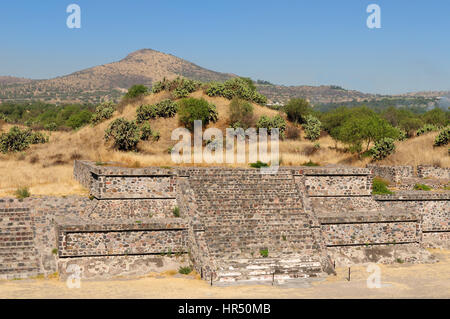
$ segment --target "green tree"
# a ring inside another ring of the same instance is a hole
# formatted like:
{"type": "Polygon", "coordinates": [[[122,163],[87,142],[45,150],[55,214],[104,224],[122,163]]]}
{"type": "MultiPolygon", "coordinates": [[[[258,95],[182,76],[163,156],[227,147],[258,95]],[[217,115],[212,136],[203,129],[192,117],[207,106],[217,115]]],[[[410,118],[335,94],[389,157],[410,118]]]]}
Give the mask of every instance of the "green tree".
{"type": "Polygon", "coordinates": [[[254,122],[253,107],[250,103],[244,100],[234,97],[231,102],[229,106],[229,121],[232,127],[240,127],[246,129],[252,126],[254,122]]]}
{"type": "Polygon", "coordinates": [[[290,100],[289,100],[287,104],[284,106],[284,110],[287,115],[288,119],[292,122],[296,123],[301,124],[305,122],[307,116],[311,110],[310,104],[305,99],[301,98],[294,98],[290,100]]]}
{"type": "Polygon", "coordinates": [[[127,99],[136,98],[143,95],[147,94],[149,91],[148,87],[145,86],[141,84],[137,84],[139,85],[133,85],[133,86],[129,88],[128,92],[126,93],[124,97],[127,99]]]}
{"type": "Polygon", "coordinates": [[[72,114],[67,120],[66,123],[67,126],[73,128],[71,129],[76,129],[90,123],[92,117],[92,113],[91,112],[87,110],[80,111],[82,112],[72,114]]]}
{"type": "Polygon", "coordinates": [[[374,112],[363,114],[359,114],[357,113],[347,119],[340,128],[338,136],[339,140],[347,144],[350,144],[356,150],[360,148],[362,143],[366,143],[366,150],[369,150],[370,145],[384,138],[388,137],[394,139],[398,138],[399,131],[391,125],[385,120],[381,118],[374,112]]]}
{"type": "Polygon", "coordinates": [[[202,121],[203,125],[205,126],[212,122],[216,122],[218,118],[217,117],[217,111],[215,105],[209,103],[203,98],[199,99],[193,98],[185,98],[178,101],[178,108],[179,120],[187,129],[193,130],[194,126],[194,121],[198,120],[202,121]]]}

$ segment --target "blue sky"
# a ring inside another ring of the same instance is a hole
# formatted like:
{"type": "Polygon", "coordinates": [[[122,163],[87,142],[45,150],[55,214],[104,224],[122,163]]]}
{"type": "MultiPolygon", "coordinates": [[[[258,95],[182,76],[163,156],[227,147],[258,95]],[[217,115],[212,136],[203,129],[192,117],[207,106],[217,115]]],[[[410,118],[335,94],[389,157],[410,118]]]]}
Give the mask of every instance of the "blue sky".
{"type": "Polygon", "coordinates": [[[327,1],[323,0],[296,1],[232,0],[223,1],[139,0],[122,1],[82,0],[57,0],[35,1],[13,0],[0,3],[0,74],[36,78],[48,78],[66,74],[86,68],[119,60],[131,52],[143,48],[150,48],[175,55],[212,70],[229,72],[286,85],[310,85],[333,84],[370,93],[399,93],[422,90],[450,90],[450,0],[419,1],[415,0],[366,1],[358,0],[327,1]],[[81,7],[81,29],[68,29],[66,7],[74,2],[81,7]],[[366,7],[373,2],[381,7],[381,29],[368,29],[366,7]]]}

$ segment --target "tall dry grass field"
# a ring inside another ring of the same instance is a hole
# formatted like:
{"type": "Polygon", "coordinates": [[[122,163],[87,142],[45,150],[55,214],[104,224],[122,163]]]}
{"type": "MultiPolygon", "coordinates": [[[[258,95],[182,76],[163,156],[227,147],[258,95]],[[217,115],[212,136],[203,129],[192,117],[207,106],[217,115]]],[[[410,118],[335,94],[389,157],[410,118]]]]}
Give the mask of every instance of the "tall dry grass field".
{"type": "MultiPolygon", "coordinates": [[[[166,119],[159,118],[150,121],[152,129],[160,132],[161,136],[160,141],[143,141],[138,144],[139,152],[122,152],[114,150],[104,140],[104,131],[112,120],[119,117],[124,117],[128,119],[135,119],[137,106],[144,103],[152,104],[168,97],[168,93],[163,92],[159,94],[147,96],[124,107],[120,112],[116,112],[113,118],[94,127],[86,126],[74,132],[45,132],[51,136],[48,144],[34,145],[24,152],[11,154],[0,154],[0,196],[12,196],[18,187],[29,187],[32,195],[53,195],[88,194],[88,190],[84,189],[73,178],[73,161],[77,159],[85,159],[104,162],[109,161],[119,162],[131,167],[156,166],[176,166],[167,150],[178,142],[171,140],[171,131],[180,126],[177,117],[166,119]]],[[[359,159],[358,156],[344,151],[344,146],[335,143],[333,139],[325,134],[317,141],[313,143],[305,139],[302,131],[300,137],[294,140],[286,139],[280,142],[279,147],[282,166],[298,166],[310,161],[325,165],[334,164],[364,167],[371,159],[359,159]],[[314,147],[315,143],[320,143],[320,148],[314,147]]],[[[432,133],[397,143],[397,152],[379,163],[383,164],[400,165],[434,164],[444,167],[450,167],[450,159],[447,153],[447,147],[433,148],[432,144],[437,133],[432,133]]],[[[202,97],[215,104],[219,114],[219,121],[211,125],[224,131],[228,124],[228,113],[230,101],[224,98],[211,98],[200,92],[195,92],[190,95],[197,98],[202,97]]],[[[254,105],[255,119],[262,115],[274,116],[279,112],[259,105],[254,105]]],[[[12,126],[4,123],[0,126],[1,131],[6,132],[12,126]]],[[[248,163],[237,163],[232,165],[226,164],[221,165],[248,167],[248,163]]],[[[200,166],[217,166],[220,164],[208,164],[204,163],[200,166]]]]}

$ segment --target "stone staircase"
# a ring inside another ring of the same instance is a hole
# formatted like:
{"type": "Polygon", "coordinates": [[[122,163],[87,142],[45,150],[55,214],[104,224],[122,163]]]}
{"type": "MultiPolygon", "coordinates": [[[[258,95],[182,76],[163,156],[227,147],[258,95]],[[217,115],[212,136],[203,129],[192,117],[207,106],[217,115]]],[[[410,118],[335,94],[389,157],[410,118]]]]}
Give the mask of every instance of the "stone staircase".
{"type": "MultiPolygon", "coordinates": [[[[257,169],[221,169],[198,171],[189,177],[190,187],[194,190],[198,217],[204,229],[202,237],[208,247],[209,255],[215,267],[214,271],[214,281],[259,281],[314,277],[323,273],[320,257],[320,248],[317,242],[317,236],[312,229],[310,217],[305,213],[299,192],[290,171],[281,170],[276,174],[263,174],[257,169]]],[[[206,274],[207,279],[212,275],[206,274]]]]}
{"type": "Polygon", "coordinates": [[[0,209],[0,279],[24,278],[38,275],[40,267],[38,260],[37,252],[34,245],[33,221],[27,208],[21,209],[0,209]]]}

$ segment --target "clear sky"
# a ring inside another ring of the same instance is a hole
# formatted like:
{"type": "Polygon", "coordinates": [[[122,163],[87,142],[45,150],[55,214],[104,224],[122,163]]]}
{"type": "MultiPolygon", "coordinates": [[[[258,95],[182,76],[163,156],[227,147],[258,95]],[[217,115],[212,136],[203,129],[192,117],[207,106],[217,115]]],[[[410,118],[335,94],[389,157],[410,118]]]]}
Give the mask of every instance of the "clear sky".
{"type": "Polygon", "coordinates": [[[450,90],[450,0],[370,0],[310,0],[306,1],[266,0],[131,0],[127,1],[77,0],[54,0],[36,1],[15,0],[0,2],[0,74],[34,78],[48,78],[66,74],[86,68],[119,60],[131,52],[143,48],[150,48],[175,55],[207,68],[287,85],[310,85],[333,84],[370,93],[398,93],[421,90],[450,90]],[[371,2],[381,6],[381,29],[370,29],[366,27],[367,7],[371,2]],[[66,8],[71,2],[81,6],[81,29],[68,29],[66,8]]]}

